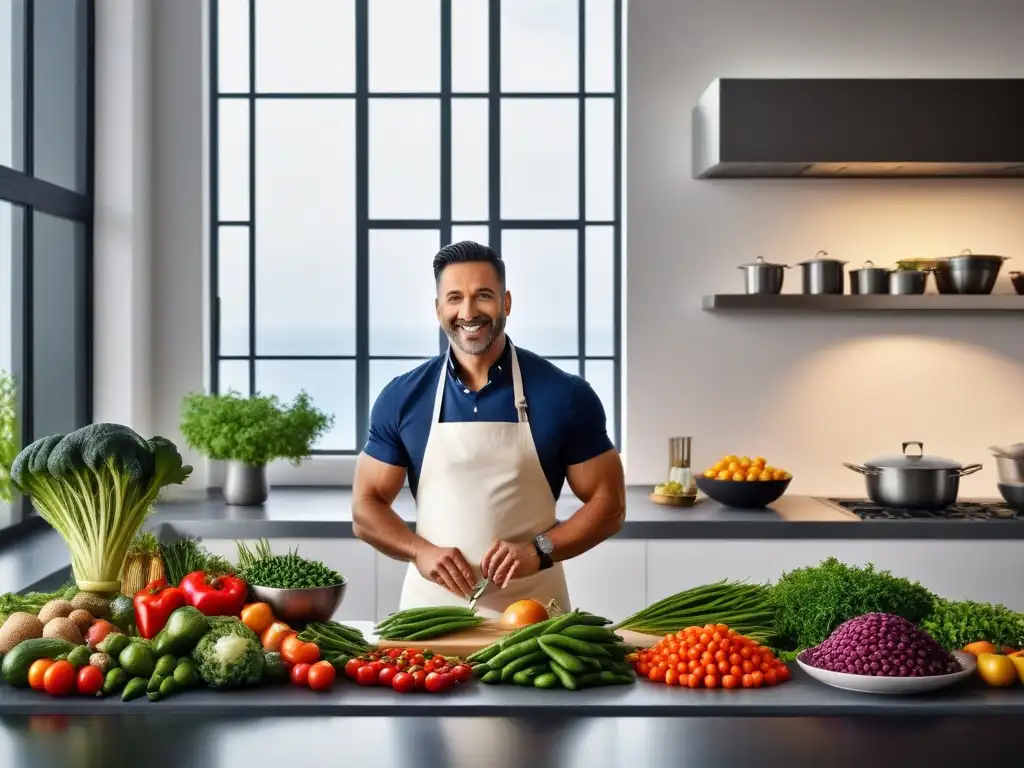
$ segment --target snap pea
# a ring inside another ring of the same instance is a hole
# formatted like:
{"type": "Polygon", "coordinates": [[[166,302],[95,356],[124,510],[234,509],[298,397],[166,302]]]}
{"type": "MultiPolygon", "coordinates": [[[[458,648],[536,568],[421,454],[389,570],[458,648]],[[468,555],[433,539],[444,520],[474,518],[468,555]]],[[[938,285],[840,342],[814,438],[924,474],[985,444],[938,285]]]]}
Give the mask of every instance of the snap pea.
{"type": "Polygon", "coordinates": [[[567,670],[574,673],[582,673],[586,671],[586,667],[581,660],[571,653],[557,646],[547,642],[547,636],[542,636],[538,641],[541,648],[549,657],[552,661],[557,663],[567,670]]]}
{"type": "Polygon", "coordinates": [[[546,643],[563,648],[578,656],[589,656],[594,658],[611,657],[607,649],[602,645],[566,636],[561,634],[555,635],[544,635],[543,638],[546,643]]]}
{"type": "Polygon", "coordinates": [[[501,669],[501,681],[507,681],[512,679],[516,672],[538,664],[547,661],[547,656],[543,651],[538,649],[537,651],[515,659],[505,664],[501,669]]]}
{"type": "Polygon", "coordinates": [[[533,684],[535,688],[544,689],[548,689],[561,687],[559,679],[554,672],[548,672],[539,675],[533,679],[533,684]]]}
{"type": "Polygon", "coordinates": [[[577,625],[584,625],[603,626],[608,620],[602,617],[576,611],[572,611],[559,617],[545,630],[544,635],[553,634],[560,634],[566,627],[577,625]]]}
{"type": "Polygon", "coordinates": [[[590,642],[596,642],[613,643],[620,642],[620,638],[612,631],[604,627],[584,624],[580,624],[567,627],[561,632],[562,635],[590,642]]]}
{"type": "Polygon", "coordinates": [[[127,682],[122,692],[122,701],[126,702],[139,697],[145,694],[148,682],[147,678],[139,677],[135,677],[127,682]]]}
{"type": "Polygon", "coordinates": [[[627,662],[621,661],[616,661],[609,659],[600,660],[602,670],[629,675],[633,675],[633,669],[627,662]]]}
{"type": "Polygon", "coordinates": [[[532,638],[514,645],[502,651],[492,658],[488,663],[492,669],[499,669],[511,661],[525,655],[533,653],[540,648],[540,642],[538,638],[532,638]]]}
{"type": "Polygon", "coordinates": [[[498,670],[490,670],[480,678],[480,682],[487,684],[498,684],[501,680],[501,672],[498,670]]]}
{"type": "Polygon", "coordinates": [[[154,673],[149,680],[146,690],[149,693],[159,690],[161,684],[165,678],[165,676],[154,673]]]}
{"type": "Polygon", "coordinates": [[[401,639],[413,641],[432,638],[453,633],[460,630],[472,628],[477,626],[484,621],[480,618],[466,619],[462,618],[446,623],[439,624],[432,627],[415,632],[401,639]]]}
{"type": "Polygon", "coordinates": [[[550,663],[546,662],[520,670],[513,675],[513,683],[522,686],[533,686],[536,678],[541,675],[551,673],[551,668],[550,663]]]}
{"type": "Polygon", "coordinates": [[[472,666],[472,672],[473,676],[477,677],[481,677],[491,671],[491,669],[487,663],[479,663],[472,666]]]}
{"type": "Polygon", "coordinates": [[[483,662],[487,662],[495,656],[501,651],[500,641],[491,644],[470,655],[467,659],[470,663],[483,662]]]}
{"type": "Polygon", "coordinates": [[[520,628],[508,634],[498,642],[501,649],[505,649],[517,643],[531,638],[541,636],[557,619],[548,619],[543,621],[520,628]]]}
{"type": "Polygon", "coordinates": [[[561,666],[558,662],[553,660],[550,665],[553,672],[558,678],[563,687],[569,690],[577,690],[577,681],[573,674],[568,670],[561,666]]]}
{"type": "Polygon", "coordinates": [[[102,688],[102,692],[106,695],[110,695],[119,691],[123,688],[128,681],[128,676],[124,669],[118,667],[109,670],[106,675],[102,688]]]}
{"type": "Polygon", "coordinates": [[[601,660],[599,659],[588,656],[579,656],[580,661],[589,669],[593,671],[601,671],[602,669],[601,660]]]}
{"type": "Polygon", "coordinates": [[[475,611],[468,608],[456,606],[442,606],[407,610],[391,614],[375,626],[377,631],[402,623],[411,623],[430,618],[467,616],[475,616],[475,611]]]}
{"type": "Polygon", "coordinates": [[[620,685],[631,684],[636,680],[630,676],[609,671],[589,673],[580,677],[578,683],[580,688],[614,685],[620,685]]]}

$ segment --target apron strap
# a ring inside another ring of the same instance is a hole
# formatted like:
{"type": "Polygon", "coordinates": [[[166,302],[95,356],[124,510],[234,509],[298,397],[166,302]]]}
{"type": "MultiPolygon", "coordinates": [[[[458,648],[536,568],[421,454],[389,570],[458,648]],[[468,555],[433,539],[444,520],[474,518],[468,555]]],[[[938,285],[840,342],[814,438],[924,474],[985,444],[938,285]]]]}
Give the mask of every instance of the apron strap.
{"type": "MultiPolygon", "coordinates": [[[[524,392],[521,372],[515,347],[509,341],[511,356],[511,370],[513,381],[513,395],[519,423],[528,422],[527,403],[524,392]]],[[[435,395],[432,419],[432,424],[440,423],[441,410],[447,379],[450,352],[450,346],[442,363],[440,375],[435,395]]]]}

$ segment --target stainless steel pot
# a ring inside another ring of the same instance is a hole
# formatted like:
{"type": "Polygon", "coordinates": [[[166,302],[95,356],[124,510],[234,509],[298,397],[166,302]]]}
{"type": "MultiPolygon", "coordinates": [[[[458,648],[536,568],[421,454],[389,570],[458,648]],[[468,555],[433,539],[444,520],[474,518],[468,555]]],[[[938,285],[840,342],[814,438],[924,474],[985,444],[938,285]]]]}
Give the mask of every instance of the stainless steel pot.
{"type": "Polygon", "coordinates": [[[876,267],[869,259],[863,267],[850,271],[851,293],[855,295],[878,294],[888,294],[890,286],[890,272],[888,268],[876,267]]]}
{"type": "Polygon", "coordinates": [[[998,479],[1001,483],[1024,484],[1024,444],[1018,444],[1007,447],[990,447],[989,449],[996,459],[998,479]]]}
{"type": "Polygon", "coordinates": [[[1010,279],[1015,291],[1019,295],[1024,295],[1024,273],[1017,271],[1009,272],[1010,279]]]}
{"type": "Polygon", "coordinates": [[[935,266],[936,285],[939,293],[950,294],[970,294],[974,295],[991,294],[997,281],[1002,266],[1008,257],[992,255],[973,255],[970,250],[965,250],[960,255],[939,260],[935,266]]]}
{"type": "Polygon", "coordinates": [[[815,254],[815,258],[799,263],[802,269],[803,287],[803,294],[843,294],[845,290],[845,280],[844,265],[848,262],[829,258],[827,252],[820,251],[815,254]]]}
{"type": "Polygon", "coordinates": [[[881,457],[867,462],[862,466],[844,462],[844,466],[865,476],[867,493],[871,501],[882,506],[901,509],[942,510],[957,501],[959,486],[959,478],[983,469],[981,464],[964,465],[948,459],[924,455],[922,442],[912,441],[902,443],[903,455],[881,457]],[[917,446],[921,454],[906,454],[909,446],[917,446]]]}
{"type": "Polygon", "coordinates": [[[912,295],[925,293],[929,271],[912,269],[900,269],[890,272],[889,294],[894,295],[912,295]]]}
{"type": "Polygon", "coordinates": [[[764,262],[764,257],[758,256],[754,263],[739,266],[744,272],[746,294],[780,294],[783,285],[785,270],[791,268],[787,265],[764,262]]]}

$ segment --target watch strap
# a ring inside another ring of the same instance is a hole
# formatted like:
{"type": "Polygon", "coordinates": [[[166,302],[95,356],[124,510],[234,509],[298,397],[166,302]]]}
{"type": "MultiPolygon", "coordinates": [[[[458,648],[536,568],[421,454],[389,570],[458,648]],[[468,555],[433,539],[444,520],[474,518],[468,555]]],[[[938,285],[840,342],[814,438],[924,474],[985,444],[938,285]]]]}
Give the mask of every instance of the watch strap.
{"type": "Polygon", "coordinates": [[[553,558],[549,553],[545,553],[541,548],[536,538],[533,540],[534,548],[538,555],[540,563],[539,570],[543,570],[551,568],[553,565],[553,558]]]}

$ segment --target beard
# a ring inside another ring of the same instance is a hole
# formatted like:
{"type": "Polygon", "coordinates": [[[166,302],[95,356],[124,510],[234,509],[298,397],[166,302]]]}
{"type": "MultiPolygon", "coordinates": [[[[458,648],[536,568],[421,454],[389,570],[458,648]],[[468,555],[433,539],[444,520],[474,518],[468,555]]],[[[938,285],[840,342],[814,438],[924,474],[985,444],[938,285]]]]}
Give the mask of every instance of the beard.
{"type": "Polygon", "coordinates": [[[451,343],[459,349],[469,355],[483,355],[489,350],[497,336],[505,329],[506,317],[503,311],[496,319],[483,315],[477,317],[470,321],[452,320],[444,329],[451,343]],[[474,334],[469,335],[465,332],[464,326],[481,326],[474,334]]]}

